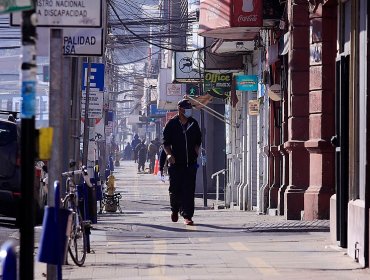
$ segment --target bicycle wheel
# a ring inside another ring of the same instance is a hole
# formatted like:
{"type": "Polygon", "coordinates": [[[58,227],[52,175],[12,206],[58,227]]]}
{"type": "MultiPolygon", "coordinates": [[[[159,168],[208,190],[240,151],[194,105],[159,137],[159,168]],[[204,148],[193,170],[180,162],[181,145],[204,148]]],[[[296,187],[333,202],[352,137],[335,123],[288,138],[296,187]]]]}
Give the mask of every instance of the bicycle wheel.
{"type": "Polygon", "coordinates": [[[86,256],[87,250],[87,242],[86,238],[84,225],[83,220],[78,208],[76,207],[74,202],[68,197],[65,202],[65,207],[72,210],[72,221],[71,230],[68,243],[68,248],[69,254],[76,265],[81,266],[84,264],[86,256]]]}

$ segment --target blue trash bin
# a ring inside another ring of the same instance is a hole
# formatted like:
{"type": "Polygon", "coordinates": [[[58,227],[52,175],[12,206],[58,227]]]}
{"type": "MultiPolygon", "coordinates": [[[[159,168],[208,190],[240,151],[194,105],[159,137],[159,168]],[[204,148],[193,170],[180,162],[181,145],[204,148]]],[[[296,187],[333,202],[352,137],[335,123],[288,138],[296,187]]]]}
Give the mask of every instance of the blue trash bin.
{"type": "Polygon", "coordinates": [[[51,207],[47,206],[45,208],[44,217],[42,227],[43,229],[41,234],[40,243],[38,254],[38,260],[41,262],[60,266],[60,265],[64,264],[66,258],[68,242],[68,237],[71,230],[72,217],[72,213],[70,210],[58,207],[60,206],[59,181],[54,181],[55,207],[51,207]]]}
{"type": "Polygon", "coordinates": [[[15,248],[13,241],[6,241],[2,246],[0,250],[0,262],[2,265],[2,271],[1,275],[3,280],[17,280],[17,260],[15,248]]]}

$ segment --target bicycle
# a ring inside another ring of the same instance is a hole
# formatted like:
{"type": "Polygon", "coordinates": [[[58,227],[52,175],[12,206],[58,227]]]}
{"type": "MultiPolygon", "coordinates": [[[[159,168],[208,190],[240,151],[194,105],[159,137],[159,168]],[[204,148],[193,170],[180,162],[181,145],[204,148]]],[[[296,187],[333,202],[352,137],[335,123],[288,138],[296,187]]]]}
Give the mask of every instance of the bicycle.
{"type": "Polygon", "coordinates": [[[72,221],[71,226],[70,233],[68,237],[68,250],[69,254],[73,261],[76,265],[81,266],[84,264],[86,258],[87,248],[87,238],[85,230],[86,222],[82,218],[81,212],[79,208],[79,199],[76,185],[73,177],[76,175],[82,175],[86,183],[91,187],[91,185],[87,171],[86,167],[82,166],[81,170],[76,170],[62,173],[62,177],[66,177],[66,191],[67,193],[62,202],[63,207],[72,211],[72,221]]]}

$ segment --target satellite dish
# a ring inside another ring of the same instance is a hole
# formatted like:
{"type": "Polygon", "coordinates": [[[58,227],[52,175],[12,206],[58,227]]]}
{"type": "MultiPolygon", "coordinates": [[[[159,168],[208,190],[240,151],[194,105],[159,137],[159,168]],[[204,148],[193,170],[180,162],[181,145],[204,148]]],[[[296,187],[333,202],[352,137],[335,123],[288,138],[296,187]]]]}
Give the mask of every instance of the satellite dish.
{"type": "Polygon", "coordinates": [[[281,99],[282,94],[281,93],[281,88],[280,84],[273,84],[275,85],[271,85],[268,90],[268,96],[274,101],[280,101],[281,99]]]}

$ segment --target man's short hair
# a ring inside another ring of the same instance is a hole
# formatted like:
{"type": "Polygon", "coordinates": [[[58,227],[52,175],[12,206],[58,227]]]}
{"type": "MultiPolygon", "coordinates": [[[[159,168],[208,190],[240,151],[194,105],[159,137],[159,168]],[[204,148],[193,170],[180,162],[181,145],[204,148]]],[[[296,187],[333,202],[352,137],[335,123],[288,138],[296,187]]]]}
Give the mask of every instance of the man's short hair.
{"type": "Polygon", "coordinates": [[[178,107],[186,109],[191,109],[192,107],[192,106],[191,102],[187,99],[183,99],[178,102],[178,107]]]}

